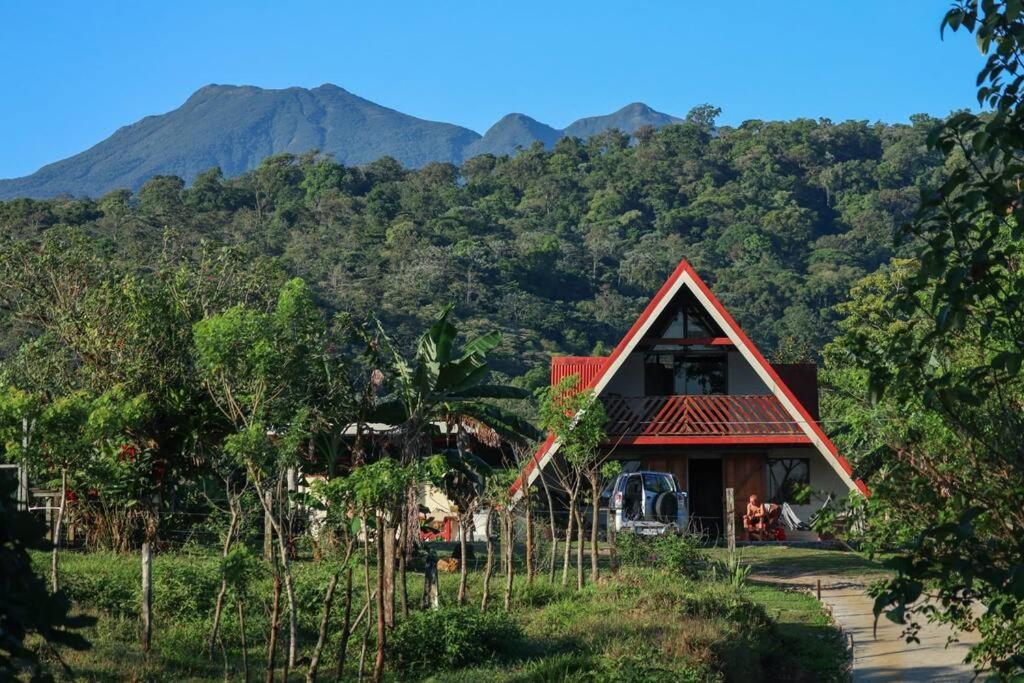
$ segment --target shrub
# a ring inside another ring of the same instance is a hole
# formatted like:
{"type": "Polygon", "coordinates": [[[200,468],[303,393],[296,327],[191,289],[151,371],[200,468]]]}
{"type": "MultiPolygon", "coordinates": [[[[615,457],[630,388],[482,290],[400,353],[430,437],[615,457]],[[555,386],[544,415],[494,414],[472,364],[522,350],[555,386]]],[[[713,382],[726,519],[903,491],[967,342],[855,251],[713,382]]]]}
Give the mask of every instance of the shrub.
{"type": "Polygon", "coordinates": [[[528,585],[523,585],[517,592],[517,599],[520,604],[531,607],[540,607],[556,601],[567,595],[575,594],[575,590],[571,590],[563,587],[557,584],[552,584],[545,581],[536,581],[532,584],[528,585]]]}
{"type": "Polygon", "coordinates": [[[471,607],[414,611],[399,623],[392,636],[390,647],[394,666],[401,671],[422,671],[430,669],[455,669],[471,663],[479,663],[506,648],[521,637],[520,627],[504,612],[483,612],[471,607]]]}
{"type": "Polygon", "coordinates": [[[690,578],[695,578],[706,564],[704,556],[696,537],[689,534],[675,534],[667,533],[657,536],[645,536],[633,533],[621,533],[617,541],[617,552],[620,562],[625,566],[655,567],[679,573],[690,578]]]}

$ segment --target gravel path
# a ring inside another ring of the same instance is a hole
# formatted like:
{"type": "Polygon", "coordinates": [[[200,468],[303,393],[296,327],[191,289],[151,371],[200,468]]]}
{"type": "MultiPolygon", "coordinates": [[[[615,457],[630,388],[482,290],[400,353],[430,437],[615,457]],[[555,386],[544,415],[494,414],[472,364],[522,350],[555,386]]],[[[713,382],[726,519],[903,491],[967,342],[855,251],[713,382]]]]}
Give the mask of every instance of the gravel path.
{"type": "Polygon", "coordinates": [[[973,668],[963,663],[970,644],[976,640],[975,634],[961,634],[960,641],[946,645],[951,631],[942,625],[923,624],[919,635],[920,643],[907,643],[902,636],[903,628],[883,617],[878,620],[876,634],[872,600],[865,592],[866,581],[856,578],[806,574],[786,576],[775,574],[767,575],[755,573],[752,578],[760,581],[790,585],[816,591],[816,582],[820,578],[822,586],[821,600],[830,607],[837,623],[853,638],[853,681],[874,683],[931,681],[950,682],[969,681],[974,678],[973,668]]]}

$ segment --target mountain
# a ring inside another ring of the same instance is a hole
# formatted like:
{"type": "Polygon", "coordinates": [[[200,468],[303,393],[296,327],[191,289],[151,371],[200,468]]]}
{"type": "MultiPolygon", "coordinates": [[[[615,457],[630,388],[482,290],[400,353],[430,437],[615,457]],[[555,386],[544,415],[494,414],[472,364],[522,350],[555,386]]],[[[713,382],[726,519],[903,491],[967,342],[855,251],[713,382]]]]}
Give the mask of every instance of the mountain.
{"type": "Polygon", "coordinates": [[[97,197],[117,188],[137,189],[154,175],[176,175],[191,183],[197,174],[218,165],[227,177],[240,175],[271,154],[319,149],[347,165],[361,165],[389,155],[408,167],[420,167],[432,161],[457,163],[476,154],[513,154],[539,140],[548,148],[563,135],[587,137],[612,127],[631,133],[643,125],[658,127],[680,120],[640,104],[632,104],[610,115],[580,119],[561,131],[522,114],[507,114],[483,135],[457,125],[420,119],[366,100],[335,85],[327,84],[314,88],[265,89],[252,86],[208,85],[195,92],[181,107],[164,114],[146,117],[116,131],[113,135],[81,153],[50,164],[25,177],[0,181],[0,199],[19,197],[45,198],[65,194],[97,197]]]}
{"type": "Polygon", "coordinates": [[[535,140],[542,142],[546,148],[552,147],[557,140],[563,136],[563,132],[548,125],[537,121],[523,114],[513,113],[505,116],[487,130],[483,137],[470,144],[465,151],[466,158],[488,153],[496,155],[514,154],[517,148],[529,148],[535,140]]]}
{"type": "Polygon", "coordinates": [[[615,128],[625,132],[632,133],[644,126],[651,126],[657,128],[683,121],[678,118],[658,112],[640,102],[630,104],[611,114],[580,119],[571,124],[563,131],[565,135],[586,139],[594,135],[610,129],[615,128]]]}

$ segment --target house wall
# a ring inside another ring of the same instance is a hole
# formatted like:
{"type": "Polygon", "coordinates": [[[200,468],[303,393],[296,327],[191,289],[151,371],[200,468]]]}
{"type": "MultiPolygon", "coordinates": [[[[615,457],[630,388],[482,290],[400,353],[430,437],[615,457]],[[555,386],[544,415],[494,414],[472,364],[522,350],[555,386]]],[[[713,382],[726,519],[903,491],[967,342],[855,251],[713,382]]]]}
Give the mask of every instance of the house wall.
{"type": "Polygon", "coordinates": [[[791,505],[795,513],[803,522],[809,522],[810,517],[821,507],[827,495],[831,494],[834,499],[845,499],[849,493],[849,489],[832,467],[817,450],[809,448],[795,451],[778,449],[772,453],[771,457],[795,457],[808,458],[810,462],[810,485],[813,492],[811,500],[807,505],[791,505]]]}
{"type": "Polygon", "coordinates": [[[730,395],[766,395],[770,393],[769,389],[760,378],[752,367],[742,356],[738,351],[728,352],[728,390],[730,395]]]}
{"type": "Polygon", "coordinates": [[[622,396],[641,396],[645,395],[643,353],[633,353],[628,356],[619,370],[604,389],[604,395],[611,394],[618,394],[622,396]]]}

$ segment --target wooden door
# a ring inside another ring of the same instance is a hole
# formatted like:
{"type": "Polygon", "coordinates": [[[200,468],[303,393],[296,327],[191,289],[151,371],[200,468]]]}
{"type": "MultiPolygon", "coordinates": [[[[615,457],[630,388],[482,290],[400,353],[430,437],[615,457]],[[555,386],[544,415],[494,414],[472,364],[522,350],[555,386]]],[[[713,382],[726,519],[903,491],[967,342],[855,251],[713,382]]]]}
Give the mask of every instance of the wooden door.
{"type": "Polygon", "coordinates": [[[764,502],[766,495],[766,456],[762,453],[746,453],[724,455],[724,488],[734,488],[736,520],[737,529],[742,530],[742,519],[749,496],[756,495],[764,502]]]}

